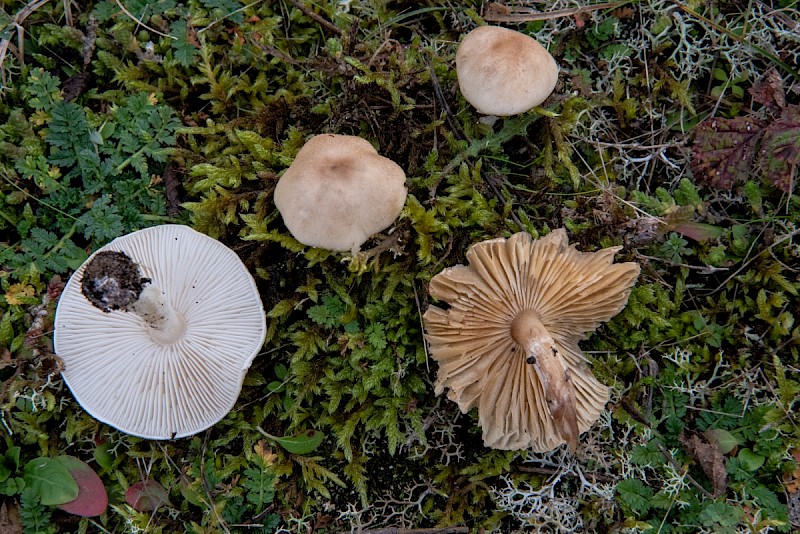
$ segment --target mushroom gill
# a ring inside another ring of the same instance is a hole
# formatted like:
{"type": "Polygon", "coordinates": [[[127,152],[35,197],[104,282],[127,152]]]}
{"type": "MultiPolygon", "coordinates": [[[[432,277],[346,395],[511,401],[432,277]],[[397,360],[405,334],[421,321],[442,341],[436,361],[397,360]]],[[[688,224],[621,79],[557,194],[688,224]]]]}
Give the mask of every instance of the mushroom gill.
{"type": "Polygon", "coordinates": [[[548,451],[565,442],[574,450],[579,436],[597,420],[608,399],[608,389],[593,376],[577,343],[622,309],[640,272],[636,263],[612,264],[618,246],[586,254],[569,245],[565,230],[560,229],[536,241],[528,233],[518,233],[507,239],[493,239],[473,245],[467,252],[468,266],[460,265],[446,269],[431,279],[429,291],[434,298],[449,305],[447,310],[432,305],[423,316],[431,356],[440,364],[434,390],[439,394],[448,389],[448,396],[465,413],[476,405],[485,445],[494,448],[548,451]]]}

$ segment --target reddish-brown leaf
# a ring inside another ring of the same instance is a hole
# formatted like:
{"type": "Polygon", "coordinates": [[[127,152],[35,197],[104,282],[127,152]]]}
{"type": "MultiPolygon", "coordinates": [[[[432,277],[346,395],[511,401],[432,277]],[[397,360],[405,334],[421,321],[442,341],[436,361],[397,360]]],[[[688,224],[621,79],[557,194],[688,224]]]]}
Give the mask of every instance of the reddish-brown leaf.
{"type": "Polygon", "coordinates": [[[766,179],[783,192],[790,193],[797,179],[797,171],[800,166],[800,106],[786,106],[778,119],[770,123],[764,130],[760,151],[759,164],[766,179]]]}
{"type": "Polygon", "coordinates": [[[756,83],[748,90],[755,102],[765,106],[774,110],[784,108],[786,105],[784,88],[782,79],[776,68],[772,68],[756,83]]]}
{"type": "Polygon", "coordinates": [[[168,504],[168,494],[165,488],[158,482],[154,480],[146,480],[135,483],[129,487],[125,496],[126,502],[136,510],[141,512],[154,511],[163,505],[168,504]]]}
{"type": "Polygon", "coordinates": [[[682,433],[679,437],[680,442],[686,451],[700,466],[713,485],[713,498],[721,496],[726,491],[728,480],[723,455],[720,451],[718,445],[714,442],[707,442],[697,434],[693,434],[682,433]]]}
{"type": "Polygon", "coordinates": [[[715,188],[730,189],[737,182],[745,181],[750,175],[758,141],[763,129],[763,123],[751,117],[743,117],[734,119],[716,118],[708,119],[698,124],[694,131],[694,143],[692,147],[691,159],[692,169],[697,181],[705,183],[715,188]]]}
{"type": "Polygon", "coordinates": [[[100,478],[90,466],[77,458],[70,456],[60,456],[56,458],[71,474],[78,486],[78,496],[71,501],[57,506],[61,509],[71,514],[85,517],[92,517],[100,515],[105,512],[108,502],[106,490],[100,478]]]}

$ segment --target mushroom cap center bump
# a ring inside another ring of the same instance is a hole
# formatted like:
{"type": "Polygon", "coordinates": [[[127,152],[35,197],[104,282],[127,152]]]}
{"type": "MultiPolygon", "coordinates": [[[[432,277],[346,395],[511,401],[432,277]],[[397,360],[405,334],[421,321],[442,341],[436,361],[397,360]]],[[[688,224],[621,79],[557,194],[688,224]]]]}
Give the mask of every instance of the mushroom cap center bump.
{"type": "Polygon", "coordinates": [[[510,330],[512,337],[523,350],[530,352],[532,344],[541,344],[547,341],[552,342],[552,338],[541,321],[538,313],[532,309],[526,309],[519,312],[514,318],[511,323],[510,330]]]}

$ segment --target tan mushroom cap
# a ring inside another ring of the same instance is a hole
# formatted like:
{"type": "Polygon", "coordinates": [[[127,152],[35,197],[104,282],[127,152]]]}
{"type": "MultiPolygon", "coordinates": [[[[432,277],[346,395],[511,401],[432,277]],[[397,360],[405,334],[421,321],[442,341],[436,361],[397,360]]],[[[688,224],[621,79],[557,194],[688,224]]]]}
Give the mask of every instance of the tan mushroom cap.
{"type": "Polygon", "coordinates": [[[636,263],[611,264],[619,246],[592,253],[580,252],[568,244],[565,229],[558,229],[537,241],[526,233],[518,233],[507,239],[493,239],[473,245],[467,252],[468,266],[460,265],[443,270],[431,280],[429,290],[433,297],[450,305],[447,310],[431,305],[423,317],[430,354],[440,365],[434,389],[438,396],[448,387],[448,396],[465,413],[477,405],[484,444],[489,447],[508,450],[530,448],[536,451],[549,451],[566,441],[574,451],[579,435],[596,422],[608,399],[608,388],[597,381],[589,369],[577,343],[624,308],[640,268],[636,263]]]}
{"type": "Polygon", "coordinates": [[[484,115],[508,116],[525,112],[545,101],[555,88],[558,76],[558,67],[554,59],[544,47],[528,35],[499,26],[480,26],[466,35],[459,45],[456,56],[456,67],[459,86],[464,98],[484,115]]]}
{"type": "Polygon", "coordinates": [[[378,154],[369,142],[359,137],[333,134],[323,134],[312,137],[301,149],[292,164],[281,177],[275,189],[274,200],[287,228],[296,239],[305,245],[337,251],[357,252],[362,244],[373,234],[382,231],[394,222],[402,210],[407,194],[404,171],[394,162],[378,154]]]}
{"type": "Polygon", "coordinates": [[[62,376],[78,402],[93,417],[126,433],[149,439],[167,439],[188,436],[204,430],[222,419],[234,406],[249,366],[262,347],[266,332],[265,314],[255,282],[237,255],[222,243],[183,225],[163,225],[145,229],[120,237],[98,250],[71,276],[61,296],[56,310],[54,339],[55,351],[64,363],[62,376]],[[161,310],[156,320],[158,328],[147,320],[148,315],[118,310],[105,312],[91,304],[81,291],[83,274],[92,259],[103,251],[122,252],[137,264],[143,276],[152,280],[142,294],[148,293],[161,310]]]}

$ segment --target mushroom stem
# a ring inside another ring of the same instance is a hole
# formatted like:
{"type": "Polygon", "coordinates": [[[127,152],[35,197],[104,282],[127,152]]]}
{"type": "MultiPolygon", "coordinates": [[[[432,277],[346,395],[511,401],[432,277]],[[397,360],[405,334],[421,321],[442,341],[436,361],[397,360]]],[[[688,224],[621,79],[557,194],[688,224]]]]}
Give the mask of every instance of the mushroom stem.
{"type": "Polygon", "coordinates": [[[569,370],[559,352],[555,342],[535,311],[528,309],[517,314],[511,325],[511,335],[525,353],[527,363],[532,365],[544,391],[548,408],[559,433],[574,453],[576,449],[579,434],[574,391],[569,370]]]}
{"type": "Polygon", "coordinates": [[[185,321],[165,299],[165,295],[157,286],[149,285],[142,290],[137,301],[129,309],[141,317],[149,327],[149,334],[154,341],[161,344],[169,344],[180,338],[185,330],[185,321]]]}

